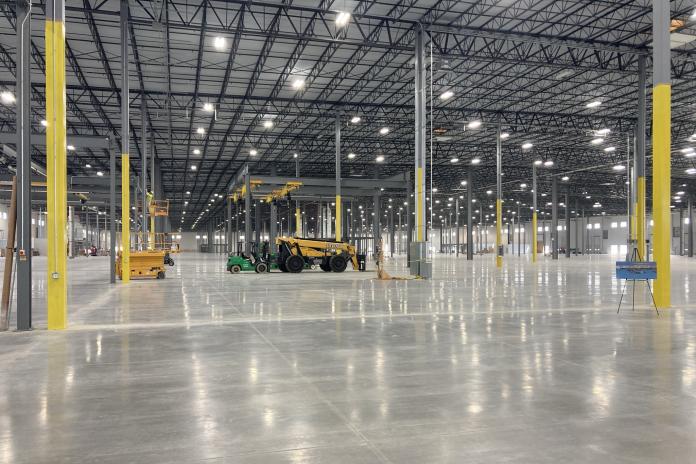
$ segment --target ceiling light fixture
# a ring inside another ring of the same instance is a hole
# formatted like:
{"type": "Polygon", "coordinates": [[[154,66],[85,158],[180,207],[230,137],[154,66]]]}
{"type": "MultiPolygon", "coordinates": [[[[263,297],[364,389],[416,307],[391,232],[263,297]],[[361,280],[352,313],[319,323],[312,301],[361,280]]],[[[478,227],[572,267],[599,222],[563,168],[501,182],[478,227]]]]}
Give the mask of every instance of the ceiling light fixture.
{"type": "Polygon", "coordinates": [[[596,138],[590,141],[592,142],[589,142],[593,145],[598,145],[604,142],[604,139],[602,138],[596,138]]]}
{"type": "Polygon", "coordinates": [[[207,112],[213,112],[214,110],[214,106],[212,103],[208,102],[205,102],[203,106],[203,110],[207,112]]]}
{"type": "Polygon", "coordinates": [[[3,91],[0,95],[0,100],[1,100],[3,104],[7,105],[14,104],[16,100],[16,99],[13,93],[9,91],[3,91]]]}
{"type": "Polygon", "coordinates": [[[506,132],[502,132],[500,137],[503,141],[504,140],[510,137],[510,134],[506,132]]]}
{"type": "Polygon", "coordinates": [[[612,146],[604,148],[604,151],[608,153],[613,152],[617,149],[616,148],[612,146]]]}
{"type": "Polygon", "coordinates": [[[85,168],[89,169],[90,167],[91,169],[91,163],[90,165],[89,163],[85,165],[85,168]]]}
{"type": "Polygon", "coordinates": [[[356,156],[356,154],[354,153],[350,153],[346,156],[350,159],[354,159],[356,156]]]}
{"type": "Polygon", "coordinates": [[[40,121],[41,126],[46,127],[48,126],[48,124],[47,120],[44,119],[40,121]]]}
{"type": "Polygon", "coordinates": [[[375,160],[376,160],[376,162],[380,163],[384,161],[385,157],[382,155],[378,155],[380,156],[377,156],[375,160]]]}
{"type": "Polygon", "coordinates": [[[194,155],[200,155],[201,153],[200,149],[194,149],[193,152],[194,155]]]}
{"type": "Polygon", "coordinates": [[[600,106],[601,106],[602,102],[598,100],[596,100],[586,104],[586,107],[590,109],[596,108],[600,106]]]}
{"type": "Polygon", "coordinates": [[[352,124],[356,124],[360,122],[361,120],[362,119],[358,116],[353,116],[350,121],[352,124]]]}
{"type": "Polygon", "coordinates": [[[305,83],[304,79],[298,78],[297,78],[293,80],[292,85],[293,89],[298,90],[302,89],[304,87],[305,83]]]}
{"type": "Polygon", "coordinates": [[[533,144],[530,142],[526,142],[522,145],[522,149],[524,150],[528,150],[532,148],[533,148],[533,144]]]}
{"type": "Polygon", "coordinates": [[[265,120],[263,123],[263,127],[267,129],[269,129],[273,127],[273,122],[270,120],[265,120]]]}
{"type": "Polygon", "coordinates": [[[620,164],[618,165],[613,166],[613,170],[618,171],[623,171],[627,168],[623,165],[620,164]]]}
{"type": "Polygon", "coordinates": [[[554,162],[552,160],[548,160],[543,163],[545,167],[550,167],[554,165],[554,162]]]}
{"type": "Polygon", "coordinates": [[[611,131],[609,128],[605,128],[595,131],[595,134],[598,136],[604,136],[608,135],[611,131]]]}
{"type": "Polygon", "coordinates": [[[450,90],[448,90],[444,92],[438,97],[442,100],[446,100],[454,96],[454,93],[450,90]]]}
{"type": "Polygon", "coordinates": [[[220,36],[216,36],[213,41],[213,44],[215,48],[219,51],[223,51],[226,47],[226,41],[225,37],[220,36]]]}
{"type": "Polygon", "coordinates": [[[385,135],[389,133],[390,129],[387,127],[382,127],[379,132],[381,135],[385,135]]]}
{"type": "Polygon", "coordinates": [[[96,175],[100,177],[103,176],[103,172],[101,171],[97,171],[96,175]]]}
{"type": "Polygon", "coordinates": [[[73,151],[75,150],[75,146],[69,144],[66,148],[67,148],[67,150],[73,151]]]}
{"type": "Polygon", "coordinates": [[[256,149],[251,149],[249,153],[252,156],[256,156],[258,152],[257,151],[256,149]]]}
{"type": "Polygon", "coordinates": [[[472,129],[477,129],[481,127],[482,123],[480,120],[475,120],[468,123],[467,128],[472,129]]]}
{"type": "Polygon", "coordinates": [[[335,22],[338,27],[342,27],[346,25],[347,25],[350,20],[351,16],[349,12],[347,12],[342,11],[338,13],[336,17],[335,22]]]}
{"type": "Polygon", "coordinates": [[[200,135],[204,135],[205,133],[205,129],[202,127],[198,127],[196,132],[200,135]]]}
{"type": "Polygon", "coordinates": [[[456,163],[459,162],[459,158],[455,157],[451,158],[450,162],[452,163],[456,163]]]}
{"type": "Polygon", "coordinates": [[[195,165],[191,165],[190,169],[192,170],[190,171],[195,171],[197,170],[197,166],[195,165]]]}

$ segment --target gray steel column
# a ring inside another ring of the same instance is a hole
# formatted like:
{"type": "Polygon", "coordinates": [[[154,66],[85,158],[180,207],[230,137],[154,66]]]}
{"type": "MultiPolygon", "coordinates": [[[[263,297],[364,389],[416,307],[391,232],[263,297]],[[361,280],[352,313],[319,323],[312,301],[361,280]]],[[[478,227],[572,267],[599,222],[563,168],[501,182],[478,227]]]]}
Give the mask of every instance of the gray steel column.
{"type": "Polygon", "coordinates": [[[335,181],[336,197],[335,201],[336,205],[336,209],[335,222],[336,222],[335,239],[338,241],[342,240],[343,218],[343,208],[341,196],[341,112],[339,112],[336,117],[335,124],[335,181]]]}
{"type": "Polygon", "coordinates": [[[278,235],[277,220],[278,222],[277,213],[277,205],[274,199],[270,205],[270,218],[269,239],[269,243],[271,251],[275,245],[275,241],[278,235]]]}
{"type": "Polygon", "coordinates": [[[552,258],[557,261],[558,258],[558,236],[559,238],[558,229],[558,207],[557,176],[553,174],[552,179],[552,228],[551,232],[552,248],[552,258]]]}
{"type": "Polygon", "coordinates": [[[257,244],[261,242],[261,222],[262,204],[260,200],[254,202],[255,223],[254,225],[255,235],[255,241],[257,244]]]}
{"type": "Polygon", "coordinates": [[[389,229],[390,251],[390,257],[394,257],[395,237],[394,228],[393,205],[389,210],[388,225],[389,229]]]}
{"type": "Polygon", "coordinates": [[[426,141],[426,92],[425,88],[426,82],[424,77],[425,71],[424,32],[422,25],[417,25],[416,30],[415,63],[415,175],[415,185],[414,200],[416,216],[416,242],[427,242],[426,227],[426,202],[425,183],[426,161],[425,149],[426,141]]]}
{"type": "Polygon", "coordinates": [[[142,131],[141,138],[141,166],[142,198],[142,230],[143,240],[146,244],[145,249],[149,248],[148,223],[147,179],[147,139],[147,119],[146,115],[147,109],[144,91],[141,91],[141,127],[142,131]]]}
{"type": "Polygon", "coordinates": [[[17,36],[16,83],[16,117],[17,139],[16,149],[17,165],[17,197],[16,242],[17,250],[16,262],[17,284],[17,330],[30,330],[32,326],[32,253],[31,214],[32,203],[31,194],[31,74],[30,66],[31,54],[31,22],[30,3],[24,0],[17,0],[17,36]]]}
{"type": "Polygon", "coordinates": [[[454,256],[458,257],[460,252],[460,230],[459,225],[460,221],[459,212],[459,199],[458,196],[455,200],[455,221],[456,239],[455,244],[456,242],[456,255],[454,256]]]}
{"type": "Polygon", "coordinates": [[[647,227],[645,218],[646,214],[646,165],[645,161],[646,149],[646,117],[647,112],[646,105],[646,77],[647,73],[646,66],[646,56],[640,55],[638,58],[639,78],[638,87],[638,116],[635,133],[634,168],[637,182],[634,188],[636,195],[636,229],[637,247],[642,258],[645,254],[645,240],[647,232],[647,227]]]}
{"type": "Polygon", "coordinates": [[[693,208],[692,199],[690,191],[688,197],[688,202],[687,206],[689,223],[687,229],[688,239],[687,244],[688,242],[688,257],[693,257],[694,255],[693,247],[694,243],[693,238],[693,208]]]}
{"type": "MultiPolygon", "coordinates": [[[[110,282],[115,284],[116,280],[115,266],[116,252],[116,154],[113,146],[113,142],[111,142],[110,155],[110,171],[109,214],[110,254],[110,282]]],[[[114,140],[113,136],[111,140],[114,140]]]]}
{"type": "Polygon", "coordinates": [[[237,201],[234,206],[235,218],[235,238],[232,251],[233,253],[237,254],[238,250],[237,248],[240,241],[239,237],[240,235],[240,227],[239,220],[240,216],[239,207],[239,201],[237,201]]]}
{"type": "Polygon", "coordinates": [[[502,235],[502,204],[503,200],[502,193],[502,145],[500,124],[498,124],[496,134],[496,265],[501,268],[502,264],[503,254],[502,235]]]}
{"type": "Polygon", "coordinates": [[[246,254],[249,255],[251,251],[251,236],[252,232],[251,217],[251,194],[250,173],[247,167],[247,170],[244,180],[245,184],[245,196],[244,200],[245,204],[245,236],[244,241],[245,245],[244,249],[246,254]]]}
{"type": "Polygon", "coordinates": [[[413,218],[411,205],[414,203],[410,199],[410,195],[412,191],[411,178],[410,174],[407,174],[406,201],[407,228],[406,239],[406,244],[407,266],[410,267],[411,255],[411,244],[413,237],[413,218]]]}
{"type": "Polygon", "coordinates": [[[473,255],[474,251],[472,222],[473,210],[472,194],[473,186],[473,178],[471,169],[469,169],[467,176],[467,260],[473,260],[473,255]]]}
{"type": "Polygon", "coordinates": [[[226,214],[225,231],[226,235],[225,242],[225,251],[227,254],[231,252],[232,234],[232,199],[228,196],[226,196],[226,203],[227,201],[226,210],[226,214]]]}
{"type": "Polygon", "coordinates": [[[373,221],[373,249],[376,250],[379,245],[379,243],[381,236],[381,216],[380,206],[381,201],[380,196],[380,190],[377,188],[373,196],[373,214],[374,212],[373,221]]]}
{"type": "Polygon", "coordinates": [[[684,255],[684,234],[683,227],[684,219],[683,221],[684,212],[684,208],[679,208],[679,255],[682,256],[684,255]]]}
{"type": "MultiPolygon", "coordinates": [[[[519,204],[518,203],[517,214],[518,234],[517,241],[518,253],[518,257],[522,256],[521,255],[522,237],[522,231],[524,226],[521,217],[521,208],[519,204]]],[[[513,250],[513,255],[514,253],[514,248],[513,250]]],[[[513,229],[513,233],[514,235],[514,231],[513,229]]]]}
{"type": "Polygon", "coordinates": [[[571,254],[570,251],[571,229],[571,223],[569,201],[569,195],[570,194],[566,193],[565,198],[565,215],[566,229],[565,233],[566,241],[566,245],[565,254],[566,258],[570,258],[571,254]]]}
{"type": "MultiPolygon", "coordinates": [[[[299,158],[296,158],[295,168],[295,176],[299,181],[300,175],[300,171],[299,158]]],[[[301,234],[306,235],[306,233],[301,230],[302,224],[302,218],[300,215],[300,230],[297,230],[296,231],[296,236],[301,234]]],[[[291,222],[294,222],[296,229],[297,229],[297,222],[294,211],[291,215],[291,222]]],[[[295,210],[300,209],[300,204],[297,199],[295,202],[295,210]]]]}
{"type": "Polygon", "coordinates": [[[323,238],[322,229],[322,218],[323,214],[322,205],[321,199],[319,199],[317,205],[316,227],[315,230],[315,238],[323,238]]]}

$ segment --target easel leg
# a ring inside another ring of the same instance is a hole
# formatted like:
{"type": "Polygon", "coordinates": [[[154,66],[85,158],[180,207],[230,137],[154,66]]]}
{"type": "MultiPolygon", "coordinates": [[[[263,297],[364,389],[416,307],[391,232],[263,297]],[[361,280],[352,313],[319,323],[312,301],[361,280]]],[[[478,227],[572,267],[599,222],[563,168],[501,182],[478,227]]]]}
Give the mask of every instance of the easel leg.
{"type": "Polygon", "coordinates": [[[652,291],[651,284],[650,286],[649,280],[646,280],[651,296],[657,315],[659,316],[660,314],[655,301],[654,299],[654,295],[652,291]]]}
{"type": "Polygon", "coordinates": [[[626,280],[622,289],[620,301],[617,310],[617,314],[619,313],[622,302],[626,287],[628,281],[626,280]]]}

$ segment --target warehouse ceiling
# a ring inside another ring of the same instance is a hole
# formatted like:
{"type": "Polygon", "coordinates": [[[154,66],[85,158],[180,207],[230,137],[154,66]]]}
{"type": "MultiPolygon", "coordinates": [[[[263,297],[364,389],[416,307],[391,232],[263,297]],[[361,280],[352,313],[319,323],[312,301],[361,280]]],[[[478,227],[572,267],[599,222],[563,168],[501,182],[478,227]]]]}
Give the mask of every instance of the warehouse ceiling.
{"type": "MultiPolygon", "coordinates": [[[[142,146],[147,142],[160,163],[165,196],[172,201],[172,224],[188,230],[202,213],[199,225],[222,210],[222,197],[236,173],[249,162],[252,173],[268,174],[273,164],[281,175],[295,175],[295,152],[302,176],[334,176],[334,118],[342,118],[343,175],[364,177],[391,176],[412,169],[414,161],[414,32],[419,22],[425,28],[428,69],[428,158],[432,157],[433,184],[444,197],[461,192],[468,170],[472,169],[478,196],[495,185],[495,133],[498,125],[508,136],[503,142],[504,191],[507,201],[530,202],[531,171],[534,160],[553,160],[554,166],[540,170],[540,191],[548,191],[548,174],[568,173],[560,191],[589,209],[599,200],[605,213],[626,210],[626,171],[614,167],[625,163],[637,118],[638,60],[643,55],[651,67],[651,1],[462,0],[344,1],[130,1],[130,107],[131,169],[138,173],[142,146]],[[142,120],[147,124],[150,141],[142,141],[142,120]]],[[[121,136],[120,3],[114,0],[83,0],[66,2],[68,134],[121,136]]],[[[696,33],[693,1],[672,1],[673,31],[673,188],[686,191],[695,176],[686,173],[696,165],[686,152],[695,133],[696,33]]],[[[43,132],[41,121],[45,116],[43,2],[34,4],[32,63],[34,131],[43,132]]],[[[0,89],[14,93],[16,43],[14,2],[0,4],[0,89]]],[[[90,176],[108,172],[108,151],[77,146],[69,154],[69,175],[90,176]]],[[[0,103],[1,132],[14,132],[14,106],[0,103]]],[[[34,147],[34,162],[45,166],[44,147],[34,147]]],[[[651,77],[648,72],[648,110],[651,77]]]]}

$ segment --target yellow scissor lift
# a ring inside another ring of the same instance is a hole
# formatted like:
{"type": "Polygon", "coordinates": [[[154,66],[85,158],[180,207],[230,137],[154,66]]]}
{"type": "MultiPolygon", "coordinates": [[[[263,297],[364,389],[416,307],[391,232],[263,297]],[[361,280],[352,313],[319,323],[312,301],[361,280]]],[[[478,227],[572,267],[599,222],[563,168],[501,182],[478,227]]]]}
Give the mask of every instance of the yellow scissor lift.
{"type": "MultiPolygon", "coordinates": [[[[178,246],[174,249],[175,242],[167,239],[168,234],[160,233],[156,233],[154,225],[156,217],[164,217],[168,216],[169,200],[156,200],[152,199],[152,194],[148,193],[148,208],[150,216],[150,230],[148,236],[144,237],[142,233],[137,235],[137,240],[142,244],[147,243],[146,249],[136,250],[131,250],[130,255],[130,269],[131,279],[148,279],[164,279],[166,275],[166,264],[173,265],[173,260],[169,257],[169,253],[178,251],[178,246]]],[[[116,268],[117,274],[122,280],[121,256],[121,252],[119,252],[117,259],[116,268]]]]}

